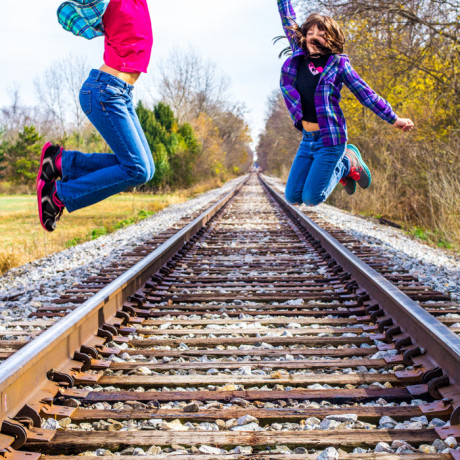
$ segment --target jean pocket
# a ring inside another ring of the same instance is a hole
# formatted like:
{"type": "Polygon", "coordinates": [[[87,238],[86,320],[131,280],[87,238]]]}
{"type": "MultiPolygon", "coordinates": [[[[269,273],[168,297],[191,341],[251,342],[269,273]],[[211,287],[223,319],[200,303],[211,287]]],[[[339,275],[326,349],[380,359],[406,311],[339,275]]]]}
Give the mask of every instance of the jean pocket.
{"type": "Polygon", "coordinates": [[[117,87],[107,84],[106,86],[101,88],[101,92],[106,95],[109,96],[123,96],[123,90],[117,87]]]}
{"type": "Polygon", "coordinates": [[[84,90],[82,89],[79,96],[80,102],[81,107],[84,113],[87,115],[92,112],[92,102],[91,91],[89,90],[84,90]]]}

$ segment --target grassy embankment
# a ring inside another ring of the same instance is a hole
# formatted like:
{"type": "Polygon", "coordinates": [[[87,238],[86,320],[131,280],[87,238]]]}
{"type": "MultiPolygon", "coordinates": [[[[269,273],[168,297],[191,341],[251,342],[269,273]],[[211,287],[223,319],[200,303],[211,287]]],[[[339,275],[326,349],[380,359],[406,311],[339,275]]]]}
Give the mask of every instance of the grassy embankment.
{"type": "Polygon", "coordinates": [[[199,185],[187,190],[166,194],[155,195],[136,193],[119,194],[95,205],[70,214],[65,212],[57,230],[52,233],[47,233],[41,229],[38,219],[36,200],[35,195],[0,195],[0,275],[13,268],[62,250],[80,243],[94,239],[136,222],[152,215],[170,205],[183,202],[201,193],[221,185],[213,180],[207,183],[199,185]]]}

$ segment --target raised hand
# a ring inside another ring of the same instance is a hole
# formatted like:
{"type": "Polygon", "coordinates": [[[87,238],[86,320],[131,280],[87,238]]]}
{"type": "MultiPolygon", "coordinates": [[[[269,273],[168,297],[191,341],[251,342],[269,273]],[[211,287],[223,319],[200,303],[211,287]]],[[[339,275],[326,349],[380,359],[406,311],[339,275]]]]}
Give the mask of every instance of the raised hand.
{"type": "Polygon", "coordinates": [[[406,118],[398,118],[394,124],[392,125],[395,127],[402,130],[403,132],[407,132],[411,131],[414,127],[414,123],[410,119],[406,118]]]}

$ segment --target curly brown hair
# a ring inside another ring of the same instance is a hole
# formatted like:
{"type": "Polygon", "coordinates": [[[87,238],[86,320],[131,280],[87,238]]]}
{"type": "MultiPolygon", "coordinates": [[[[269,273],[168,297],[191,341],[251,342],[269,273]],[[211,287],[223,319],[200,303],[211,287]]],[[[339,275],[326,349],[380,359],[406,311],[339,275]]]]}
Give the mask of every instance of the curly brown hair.
{"type": "Polygon", "coordinates": [[[342,54],[345,42],[345,37],[340,26],[332,17],[316,13],[313,13],[307,17],[304,23],[300,26],[293,20],[294,25],[288,28],[293,31],[293,36],[298,45],[302,48],[307,55],[309,55],[307,44],[307,34],[309,29],[316,25],[320,31],[324,31],[324,43],[323,43],[316,39],[312,40],[312,44],[317,47],[321,54],[342,54]]]}

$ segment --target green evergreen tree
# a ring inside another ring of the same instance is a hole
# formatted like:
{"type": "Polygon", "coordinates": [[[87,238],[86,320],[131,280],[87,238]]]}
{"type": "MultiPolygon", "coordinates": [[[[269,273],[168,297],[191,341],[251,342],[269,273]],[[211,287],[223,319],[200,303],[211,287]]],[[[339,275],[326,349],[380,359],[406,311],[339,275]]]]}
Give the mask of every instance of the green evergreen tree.
{"type": "Polygon", "coordinates": [[[136,109],[136,111],[150,148],[151,149],[155,165],[155,174],[149,185],[157,188],[168,184],[170,169],[168,154],[168,150],[165,145],[166,135],[162,127],[155,118],[154,112],[145,107],[140,101],[136,109]]]}
{"type": "Polygon", "coordinates": [[[200,145],[195,136],[192,126],[186,123],[178,127],[177,139],[178,137],[178,145],[176,151],[172,155],[170,160],[172,171],[172,184],[178,186],[190,186],[197,180],[194,176],[194,168],[200,152],[200,145]]]}
{"type": "Polygon", "coordinates": [[[172,132],[174,125],[176,121],[175,116],[173,110],[166,104],[161,102],[154,107],[154,114],[155,118],[160,124],[160,125],[164,127],[167,132],[172,132]]]}
{"type": "Polygon", "coordinates": [[[35,182],[37,173],[39,166],[42,139],[35,126],[31,125],[24,127],[22,132],[19,133],[18,138],[16,142],[7,144],[5,151],[5,156],[11,166],[9,178],[15,184],[31,185],[35,182]]]}
{"type": "Polygon", "coordinates": [[[4,175],[2,173],[6,168],[5,164],[6,156],[6,150],[7,144],[5,140],[3,139],[4,131],[5,130],[0,130],[0,179],[4,179],[4,175]]]}
{"type": "Polygon", "coordinates": [[[190,186],[195,180],[193,176],[194,165],[199,153],[199,144],[190,125],[186,124],[178,126],[177,121],[172,110],[167,104],[159,103],[151,111],[139,102],[136,110],[148,143],[151,149],[155,164],[155,176],[148,184],[155,188],[167,186],[178,187],[190,186]]]}

